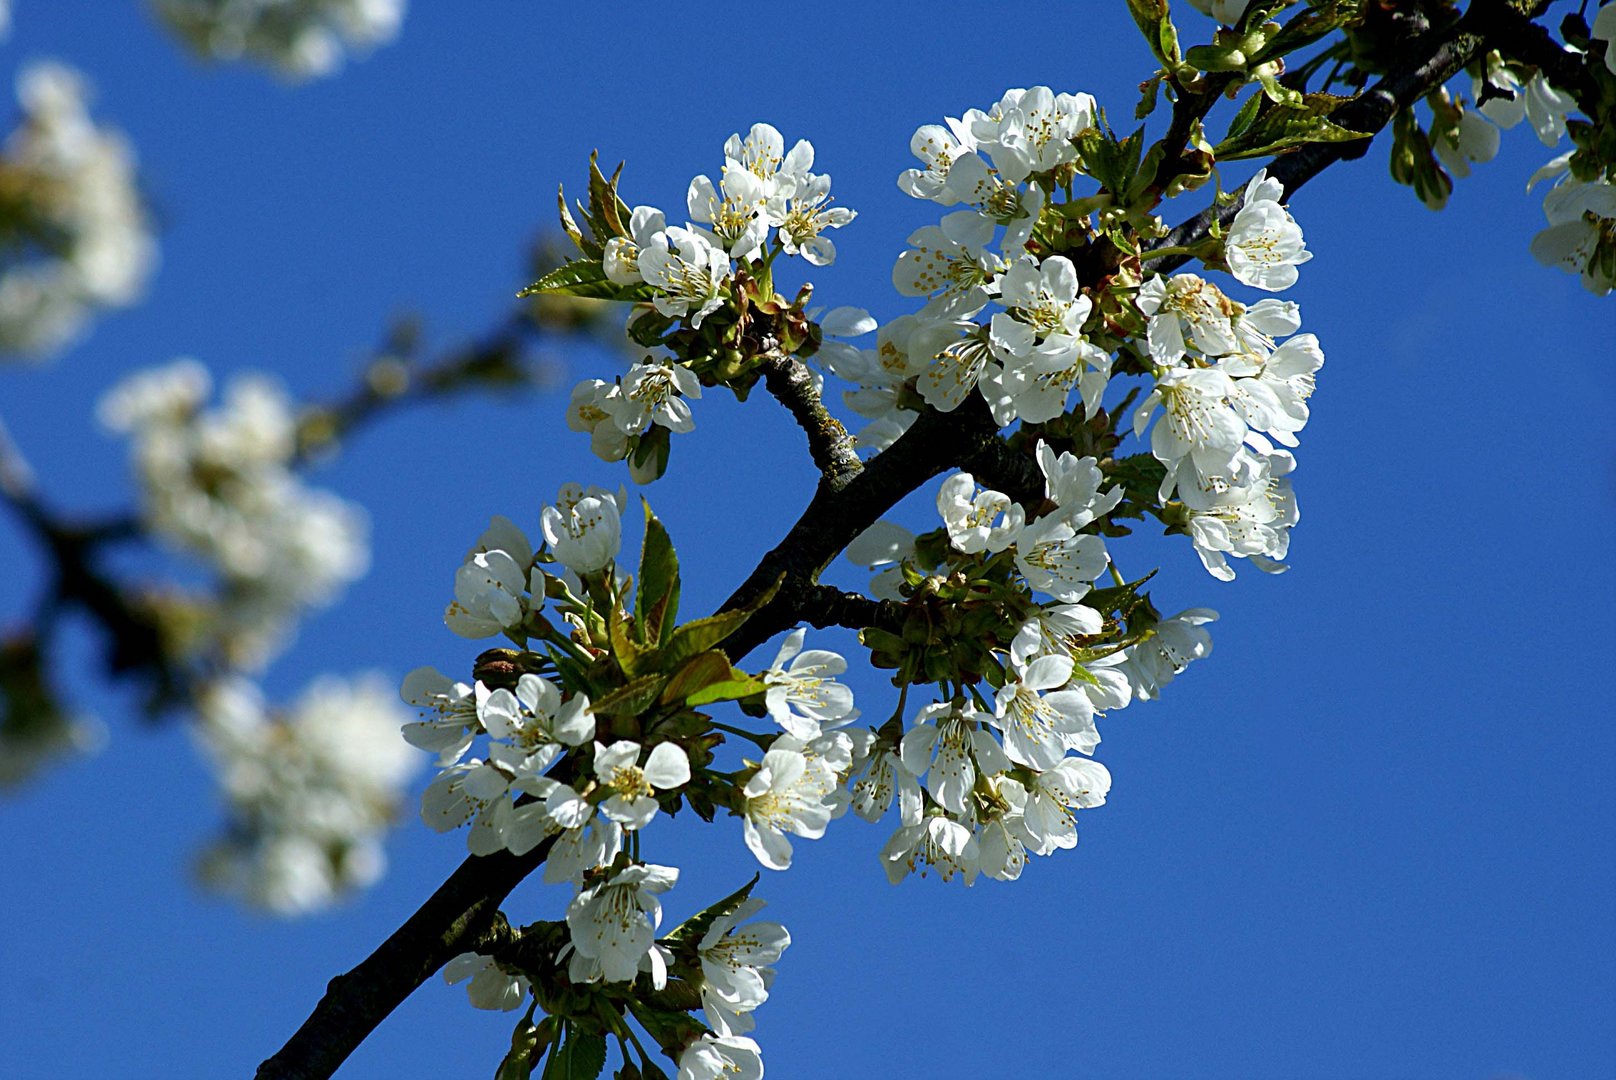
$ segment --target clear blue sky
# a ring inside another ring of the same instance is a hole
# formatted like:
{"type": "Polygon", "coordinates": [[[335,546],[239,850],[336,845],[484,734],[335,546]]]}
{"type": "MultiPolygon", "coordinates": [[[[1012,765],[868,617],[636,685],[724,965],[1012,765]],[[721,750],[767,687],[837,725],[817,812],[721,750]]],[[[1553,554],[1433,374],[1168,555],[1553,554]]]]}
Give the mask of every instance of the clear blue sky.
{"type": "MultiPolygon", "coordinates": [[[[757,1030],[771,1076],[1350,1078],[1564,1078],[1616,1076],[1616,731],[1609,702],[1616,492],[1612,309],[1526,253],[1542,214],[1523,181],[1551,153],[1519,129],[1437,215],[1389,181],[1384,143],[1306,188],[1292,203],[1316,255],[1292,293],[1328,354],[1295,478],[1303,511],[1287,576],[1211,580],[1185,543],[1113,546],[1129,574],[1160,561],[1159,607],[1217,607],[1216,655],[1171,687],[1165,700],[1111,716],[1099,755],[1116,777],[1110,803],[1082,818],[1083,842],[1006,885],[887,884],[874,857],[888,830],[848,819],[758,889],[795,937],[757,1030]]],[[[522,281],[521,248],[552,216],[556,183],[578,184],[590,149],[627,161],[625,195],[680,214],[689,177],[718,170],[723,138],[761,119],[812,142],[841,202],[859,211],[817,296],[898,315],[888,271],[907,234],[935,214],[895,189],[912,129],[1029,84],[1092,92],[1121,121],[1150,63],[1121,3],[623,6],[604,19],[563,4],[413,4],[400,40],[333,79],[290,89],[253,70],[192,64],[133,1],[20,0],[0,74],[47,54],[81,67],[100,85],[99,114],[130,133],[163,219],[162,264],[145,305],[111,317],[50,369],[0,371],[0,411],[62,503],[89,511],[126,503],[124,448],[94,429],[89,402],[126,371],[190,353],[220,372],[269,367],[305,397],[338,393],[390,315],[419,310],[439,344],[492,324],[522,281]]],[[[244,1077],[299,1024],[328,978],[368,953],[463,857],[463,843],[408,821],[388,842],[393,872],[359,901],[308,921],[277,923],[196,893],[185,880],[189,854],[218,822],[207,776],[182,728],[142,728],[80,650],[73,692],[111,725],[111,744],[0,806],[0,1076],[244,1077]]],[[[283,697],[323,669],[460,667],[478,650],[440,625],[455,565],[493,512],[530,526],[561,481],[620,482],[561,421],[563,396],[466,401],[369,430],[315,480],[367,505],[375,523],[374,568],[340,606],[314,618],[268,680],[283,697]]],[[[651,497],[684,556],[689,610],[716,605],[796,516],[813,482],[797,431],[772,401],[710,395],[651,497]]],[[[513,1019],[472,1011],[461,991],[431,982],[381,1027],[341,1075],[359,1078],[490,1075],[513,1019]]],[[[736,821],[654,827],[646,849],[686,870],[666,906],[677,919],[753,872],[736,821]]],[[[0,619],[15,619],[40,581],[32,549],[0,518],[0,619]]],[[[532,881],[507,906],[516,921],[556,916],[567,896],[532,881]]],[[[872,715],[890,708],[892,689],[866,671],[854,683],[872,715]]],[[[610,378],[606,359],[580,352],[572,374],[610,378]]]]}

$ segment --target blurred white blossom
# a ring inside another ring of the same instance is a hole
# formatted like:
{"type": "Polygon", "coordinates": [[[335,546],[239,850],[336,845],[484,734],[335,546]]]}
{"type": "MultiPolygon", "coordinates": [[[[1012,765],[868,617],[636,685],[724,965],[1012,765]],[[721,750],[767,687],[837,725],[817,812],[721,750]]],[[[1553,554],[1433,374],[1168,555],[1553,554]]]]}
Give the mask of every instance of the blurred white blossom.
{"type": "Polygon", "coordinates": [[[219,406],[203,409],[212,382],[204,366],[185,358],[161,368],[135,373],[106,394],[99,404],[99,417],[108,429],[130,435],[143,524],[164,543],[205,560],[218,575],[216,596],[204,610],[201,634],[233,668],[260,669],[283,645],[303,609],[329,603],[369,565],[368,520],[362,509],[327,491],[309,487],[290,469],[295,449],[295,424],[291,404],[277,383],[263,376],[241,375],[230,383],[219,406]]]}
{"type": "Polygon", "coordinates": [[[296,80],[332,74],[341,67],[345,51],[358,54],[391,41],[398,33],[405,14],[406,0],[153,0],[158,15],[195,51],[211,60],[230,61],[244,58],[266,64],[284,77],[296,80]]]}
{"type": "Polygon", "coordinates": [[[257,686],[240,676],[220,680],[204,690],[198,702],[198,736],[218,772],[219,784],[230,808],[227,831],[201,856],[200,869],[204,883],[280,915],[300,914],[324,908],[347,893],[375,882],[386,865],[380,841],[384,830],[396,818],[406,782],[417,767],[414,752],[397,734],[407,717],[388,679],[374,673],[351,679],[326,676],[313,683],[290,709],[280,713],[267,707],[257,686]]]}
{"type": "Polygon", "coordinates": [[[89,317],[99,308],[127,306],[138,299],[156,262],[156,247],[136,183],[134,152],[120,133],[95,125],[88,112],[90,89],[82,75],[64,65],[46,60],[24,68],[16,81],[22,119],[0,150],[0,352],[42,357],[55,352],[81,333],[89,317]]]}

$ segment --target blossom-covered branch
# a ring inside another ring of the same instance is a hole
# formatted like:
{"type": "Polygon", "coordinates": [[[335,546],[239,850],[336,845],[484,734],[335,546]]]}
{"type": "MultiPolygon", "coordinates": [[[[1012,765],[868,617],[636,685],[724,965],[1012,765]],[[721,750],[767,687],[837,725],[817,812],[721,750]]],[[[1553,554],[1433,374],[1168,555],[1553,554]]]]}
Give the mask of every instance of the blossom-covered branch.
{"type": "MultiPolygon", "coordinates": [[[[665,1076],[635,1032],[644,1032],[686,1080],[763,1074],[760,1048],[747,1036],[789,936],[777,923],[749,923],[755,879],[664,932],[663,899],[681,874],[645,858],[646,830],[662,813],[729,814],[761,867],[778,872],[848,810],[871,822],[898,815],[879,860],[889,880],[1016,881],[1033,860],[1077,845],[1076,814],[1105,804],[1112,775],[1094,756],[1106,714],[1154,697],[1212,648],[1209,608],[1163,615],[1146,589],[1156,571],[1129,579],[1111,550],[1141,520],[1187,538],[1211,578],[1230,581],[1238,564],[1280,574],[1299,518],[1291,476],[1324,353],[1293,300],[1239,297],[1215,277],[1171,272],[1189,260],[1266,295],[1290,290],[1313,255],[1283,196],[1397,119],[1395,164],[1426,198],[1440,186],[1409,105],[1429,101],[1447,165],[1474,124],[1442,84],[1480,52],[1479,36],[1422,8],[1367,14],[1354,4],[1318,4],[1283,25],[1269,18],[1286,4],[1196,0],[1221,26],[1209,44],[1183,49],[1164,2],[1130,3],[1162,67],[1145,85],[1144,117],[1161,91],[1174,99],[1167,144],[1114,133],[1093,97],[1033,87],[916,131],[900,189],[950,211],[911,235],[892,280],[919,308],[882,326],[855,308],[814,317],[807,283],[792,297],[777,284],[791,256],[821,267],[836,256],[826,232],[849,223],[809,145],[761,123],[725,142],[722,178],[691,181],[684,227],[653,206],[631,207],[592,161],[586,201],[562,208],[563,227],[581,253],[527,290],[625,303],[630,340],[647,352],[625,375],[576,387],[567,422],[640,484],[660,478],[706,391],[723,388],[742,401],[761,379],[804,428],[820,478],[801,517],[714,614],[681,624],[679,558],[649,502],[637,576],[619,566],[626,492],[568,482],[540,515],[542,541],[496,516],[458,569],[444,623],[460,637],[509,641],[479,655],[466,682],[418,667],[400,691],[424,716],[403,733],[441,768],[422,798],[422,819],[442,833],[463,827],[473,857],[525,856],[549,842],[544,880],[573,890],[565,915],[456,957],[443,971],[481,1008],[515,1009],[531,998],[499,1073],[601,1071],[615,1037],[627,1076],[665,1076]],[[839,654],[810,646],[801,624],[850,626],[900,692],[890,717],[862,728],[839,654]],[[918,534],[883,515],[952,468],[934,492],[940,525],[918,534]],[[1219,191],[1207,213],[1169,231],[1157,207],[1218,178],[1219,191]],[[851,385],[842,401],[869,424],[851,436],[831,414],[810,364],[851,385]],[[818,582],[837,555],[876,571],[867,597],[818,582]],[[1306,87],[1332,56],[1353,86],[1392,72],[1350,101],[1306,87]],[[1221,191],[1218,162],[1279,155],[1236,193],[1221,191]],[[1247,96],[1217,144],[1204,129],[1219,99],[1247,96]],[[767,670],[735,666],[786,631],[767,670]],[[1283,63],[1341,31],[1291,74],[1283,63]],[[725,702],[759,725],[715,718],[725,702]],[[913,689],[935,696],[908,716],[913,689]]],[[[1609,164],[1534,81],[1540,138],[1557,125],[1581,140],[1558,202],[1603,190],[1609,164]]],[[[1554,236],[1559,258],[1598,289],[1608,272],[1607,229],[1597,211],[1554,236]]],[[[303,1029],[324,1048],[353,1044],[370,1026],[345,1023],[339,1001],[303,1029]]],[[[1480,80],[1541,76],[1485,66],[1480,80]]]]}

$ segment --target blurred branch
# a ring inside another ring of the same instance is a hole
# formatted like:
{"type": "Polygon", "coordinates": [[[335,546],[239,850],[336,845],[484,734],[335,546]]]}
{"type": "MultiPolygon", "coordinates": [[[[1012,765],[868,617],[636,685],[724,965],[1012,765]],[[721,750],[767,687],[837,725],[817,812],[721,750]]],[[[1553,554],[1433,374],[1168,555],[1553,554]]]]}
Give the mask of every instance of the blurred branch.
{"type": "Polygon", "coordinates": [[[516,885],[544,862],[556,837],[550,837],[523,857],[505,853],[468,857],[423,906],[365,960],[346,973],[333,978],[313,1012],[279,1052],[262,1063],[256,1073],[257,1080],[302,1080],[331,1076],[370,1032],[422,983],[456,955],[486,948],[509,934],[509,927],[497,909],[516,885]]]}
{"type": "Polygon", "coordinates": [[[410,406],[428,404],[465,390],[492,389],[549,388],[555,384],[558,365],[533,351],[530,346],[553,333],[526,311],[515,313],[483,340],[447,351],[441,357],[422,364],[414,359],[419,332],[415,322],[407,320],[394,327],[379,354],[365,369],[356,388],[330,404],[306,406],[298,426],[296,460],[304,463],[360,428],[410,406]]]}
{"type": "Polygon", "coordinates": [[[53,625],[58,610],[78,606],[105,630],[105,655],[109,671],[115,676],[140,672],[151,682],[149,703],[165,704],[184,698],[184,680],[167,659],[159,626],[142,605],[102,571],[93,558],[97,547],[106,539],[124,534],[122,522],[76,525],[50,512],[38,495],[31,467],[0,421],[0,496],[22,521],[51,563],[51,582],[40,601],[35,618],[42,628],[53,625]]]}
{"type": "MultiPolygon", "coordinates": [[[[307,465],[357,430],[407,407],[431,403],[470,389],[547,389],[555,384],[559,364],[539,353],[537,346],[560,337],[571,339],[588,334],[607,341],[603,306],[592,301],[547,301],[522,303],[490,333],[425,362],[416,360],[420,334],[414,320],[404,320],[392,328],[356,387],[332,403],[306,407],[298,422],[293,465],[307,465]]],[[[150,683],[146,704],[149,712],[187,703],[196,675],[169,655],[158,615],[139,594],[116,581],[103,567],[100,552],[105,545],[142,537],[140,516],[128,513],[81,521],[63,517],[47,507],[39,493],[33,469],[0,422],[0,497],[37,542],[49,566],[50,584],[40,597],[35,614],[41,648],[46,647],[57,612],[71,606],[83,610],[103,631],[108,668],[114,676],[133,675],[150,683]]],[[[552,256],[542,247],[533,258],[540,267],[552,256]]]]}

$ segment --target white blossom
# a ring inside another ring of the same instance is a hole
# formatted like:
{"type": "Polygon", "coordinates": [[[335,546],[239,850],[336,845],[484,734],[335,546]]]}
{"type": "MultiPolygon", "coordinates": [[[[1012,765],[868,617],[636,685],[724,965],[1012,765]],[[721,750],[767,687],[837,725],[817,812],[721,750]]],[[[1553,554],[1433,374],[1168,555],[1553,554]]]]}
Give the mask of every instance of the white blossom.
{"type": "Polygon", "coordinates": [[[1104,477],[1092,455],[1079,458],[1069,452],[1057,453],[1040,438],[1035,447],[1035,454],[1040,470],[1045,475],[1045,494],[1057,507],[1054,515],[1079,529],[1109,514],[1121,501],[1124,493],[1120,487],[1114,487],[1102,494],[1100,490],[1104,477]]]}
{"type": "Polygon", "coordinates": [[[566,414],[566,420],[570,430],[589,433],[591,437],[591,451],[604,461],[620,461],[629,453],[628,436],[617,423],[618,403],[623,393],[620,385],[597,379],[582,380],[574,387],[566,414]]]}
{"type": "MultiPolygon", "coordinates": [[[[580,880],[588,871],[611,864],[622,850],[623,830],[617,823],[600,814],[594,814],[594,807],[584,802],[586,816],[561,831],[546,860],[543,880],[548,884],[580,880]]],[[[552,811],[581,800],[564,785],[557,785],[556,793],[546,800],[546,808],[552,811]]]]}
{"type": "Polygon", "coordinates": [[[748,1037],[736,1035],[702,1035],[699,1040],[691,1044],[679,1054],[677,1080],[762,1080],[764,1070],[758,1044],[748,1037]]]}
{"type": "Polygon", "coordinates": [[[917,868],[917,863],[935,868],[946,883],[959,874],[966,886],[973,884],[978,872],[979,845],[971,829],[962,823],[943,816],[929,816],[917,824],[901,825],[883,848],[880,857],[890,882],[896,884],[917,868]]]}
{"type": "Polygon", "coordinates": [[[927,318],[968,318],[987,304],[995,279],[1005,266],[1004,261],[986,250],[993,234],[992,222],[968,210],[945,215],[937,226],[925,226],[908,236],[909,248],[901,253],[893,269],[893,285],[901,295],[930,299],[923,312],[927,318]]]}
{"type": "Polygon", "coordinates": [[[1046,855],[1057,849],[1075,847],[1078,841],[1075,820],[1075,810],[1102,806],[1111,785],[1111,777],[1104,765],[1086,758],[1070,756],[1063,759],[1052,768],[1038,774],[1027,789],[1019,823],[1028,847],[1037,854],[1046,855]]]}
{"type": "Polygon", "coordinates": [[[567,748],[588,744],[596,733],[589,695],[579,691],[563,704],[560,691],[553,682],[530,673],[519,676],[515,690],[498,689],[486,695],[478,710],[482,725],[491,738],[489,758],[518,777],[542,773],[567,748]]]}
{"type": "Polygon", "coordinates": [[[1057,515],[1047,515],[1024,528],[1018,536],[1015,547],[1015,563],[1033,590],[1044,592],[1065,603],[1075,603],[1090,591],[1093,582],[1110,562],[1103,539],[1096,535],[1078,533],[1068,522],[1057,515]]]}
{"type": "Polygon", "coordinates": [[[510,1011],[519,1007],[526,998],[530,985],[526,977],[506,971],[491,957],[471,952],[459,955],[445,964],[442,970],[445,981],[451,985],[468,980],[467,990],[470,1001],[474,1007],[487,1010],[510,1011]]]}
{"type": "Polygon", "coordinates": [[[677,868],[652,864],[631,863],[601,882],[580,891],[567,908],[566,919],[573,946],[579,955],[598,962],[606,982],[633,981],[640,968],[641,961],[651,949],[661,918],[661,905],[655,896],[674,886],[679,874],[677,868]]]}
{"type": "Polygon", "coordinates": [[[1149,318],[1147,337],[1151,358],[1157,365],[1172,365],[1181,362],[1187,350],[1192,347],[1211,357],[1235,351],[1239,346],[1232,320],[1237,308],[1217,287],[1193,274],[1180,274],[1169,278],[1151,277],[1141,288],[1136,301],[1140,311],[1149,318]]]}
{"type": "MultiPolygon", "coordinates": [[[[1495,53],[1489,57],[1486,81],[1510,93],[1509,97],[1491,97],[1478,107],[1482,114],[1503,128],[1511,128],[1526,119],[1544,146],[1553,148],[1565,134],[1565,116],[1577,107],[1575,99],[1552,86],[1542,73],[1534,74],[1523,87],[1513,73],[1504,66],[1495,53]]],[[[1482,88],[1478,81],[1475,89],[1477,98],[1482,97],[1482,88]]]]}
{"type": "Polygon", "coordinates": [[[1047,174],[1078,159],[1074,138],[1085,129],[1094,126],[1097,106],[1093,97],[1087,94],[1054,93],[1046,86],[1010,90],[986,113],[974,110],[966,114],[977,149],[990,157],[997,172],[1010,182],[1022,182],[1034,173],[1047,174]]]}
{"type": "Polygon", "coordinates": [[[601,570],[618,555],[621,545],[621,508],[617,497],[597,486],[586,489],[574,482],[561,486],[556,504],[541,510],[542,530],[552,556],[574,574],[585,575],[601,570]]]}
{"type": "MultiPolygon", "coordinates": [[[[814,151],[810,142],[801,139],[787,152],[780,132],[768,123],[756,123],[744,138],[737,133],[730,136],[723,147],[726,159],[725,174],[736,169],[746,170],[766,184],[768,204],[777,209],[783,205],[784,198],[792,194],[813,165],[814,151]]],[[[770,224],[780,224],[777,218],[770,224]]]]}
{"type": "Polygon", "coordinates": [[[1015,543],[1024,526],[1025,511],[1005,494],[990,490],[977,491],[974,476],[961,472],[948,477],[940,486],[936,502],[953,546],[962,553],[971,554],[982,552],[998,553],[1015,543]]]}
{"type": "Polygon", "coordinates": [[[198,698],[199,737],[215,766],[231,811],[231,828],[201,859],[203,879],[216,888],[240,894],[250,902],[280,914],[298,914],[325,907],[343,895],[376,881],[386,865],[380,837],[397,812],[404,785],[416,767],[412,750],[397,736],[404,713],[387,681],[377,674],[350,680],[328,677],[315,680],[288,711],[270,711],[257,687],[239,676],[212,682],[198,698]]]}
{"type": "Polygon", "coordinates": [[[809,173],[802,178],[789,198],[785,214],[779,225],[779,237],[786,254],[800,254],[813,266],[829,266],[835,259],[835,244],[823,234],[826,230],[844,227],[854,219],[856,212],[848,208],[830,206],[830,179],[828,175],[809,173]]]}
{"type": "Polygon", "coordinates": [[[1606,66],[1612,74],[1616,74],[1616,9],[1607,4],[1600,7],[1592,21],[1590,29],[1590,38],[1606,42],[1604,58],[1606,66]]]}
{"type": "Polygon", "coordinates": [[[890,808],[895,796],[900,800],[901,816],[906,823],[919,818],[922,800],[917,776],[905,766],[899,753],[892,749],[883,749],[870,754],[864,774],[853,783],[851,794],[851,806],[860,817],[871,822],[879,820],[890,808]]]}
{"type": "Polygon", "coordinates": [[[790,734],[805,740],[817,738],[825,725],[838,726],[857,717],[851,689],[833,678],[847,669],[845,658],[828,650],[803,650],[806,630],[798,627],[785,638],[773,664],[763,675],[766,685],[765,702],[772,719],[790,734]]]}
{"type": "Polygon", "coordinates": [[[1053,768],[1071,748],[1088,754],[1100,742],[1093,720],[1093,705],[1081,691],[1060,689],[1070,681],[1074,665],[1069,656],[1045,655],[1024,665],[1015,664],[996,696],[994,723],[1004,734],[1004,750],[1013,761],[1040,770],[1053,768]]]}
{"type": "Polygon", "coordinates": [[[1134,425],[1136,436],[1142,434],[1157,406],[1163,407],[1165,415],[1151,430],[1152,454],[1168,468],[1159,494],[1166,499],[1177,485],[1226,471],[1247,436],[1248,426],[1229,401],[1236,393],[1233,380],[1222,369],[1170,368],[1159,374],[1156,387],[1136,410],[1134,425]]]}
{"type": "Polygon", "coordinates": [[[694,429],[694,420],[686,398],[700,398],[700,383],[693,372],[668,357],[649,357],[643,362],[635,364],[624,378],[617,394],[601,399],[601,407],[609,413],[623,435],[642,435],[655,423],[677,433],[687,433],[694,429]]]}
{"type": "Polygon", "coordinates": [[[725,251],[694,230],[677,227],[670,227],[660,234],[661,241],[639,248],[638,267],[643,280],[656,291],[651,301],[658,312],[669,318],[688,318],[693,327],[699,327],[704,318],[724,304],[724,287],[730,276],[730,261],[725,251]]]}
{"type": "Polygon", "coordinates": [[[627,830],[639,829],[650,823],[658,811],[657,791],[668,791],[688,783],[691,775],[688,756],[682,747],[673,742],[662,742],[653,747],[644,765],[639,765],[640,743],[624,740],[605,746],[596,742],[593,767],[596,779],[602,789],[611,793],[599,806],[600,812],[627,830]]]}
{"type": "Polygon", "coordinates": [[[85,79],[75,70],[56,62],[35,62],[23,68],[15,85],[24,120],[0,149],[0,172],[8,176],[8,196],[25,204],[7,212],[22,214],[31,221],[0,267],[0,353],[20,353],[39,358],[53,353],[79,335],[96,309],[127,306],[138,300],[156,263],[156,244],[137,186],[134,152],[120,133],[96,125],[88,113],[90,91],[85,79]],[[26,236],[49,235],[49,245],[35,246],[26,236]]]}
{"type": "Polygon", "coordinates": [[[422,709],[437,718],[408,723],[403,726],[403,736],[410,745],[437,754],[439,767],[452,765],[462,757],[481,728],[481,709],[490,692],[479,680],[474,686],[448,678],[432,667],[418,667],[406,675],[399,692],[403,700],[422,709]]]}
{"type": "Polygon", "coordinates": [[[899,589],[903,582],[900,564],[905,559],[914,555],[916,537],[909,529],[881,519],[849,543],[843,554],[853,564],[880,570],[871,581],[870,593],[878,599],[901,601],[903,597],[899,589]]]}
{"type": "Polygon", "coordinates": [[[1280,182],[1267,176],[1266,170],[1260,170],[1247,185],[1243,206],[1235,215],[1225,239],[1225,259],[1233,276],[1243,284],[1272,292],[1281,291],[1296,283],[1298,276],[1297,266],[1310,260],[1313,254],[1305,249],[1301,229],[1280,201],[1284,193],[1280,182]]]}
{"type": "Polygon", "coordinates": [[[966,802],[980,772],[990,775],[1008,770],[1012,765],[998,744],[981,725],[991,718],[958,702],[940,702],[926,707],[917,714],[915,725],[902,736],[900,756],[904,770],[916,777],[930,773],[927,789],[944,809],[960,814],[966,812],[966,802]]]}
{"type": "Polygon", "coordinates": [[[1188,531],[1195,549],[1207,571],[1220,580],[1233,580],[1235,573],[1226,560],[1227,554],[1249,559],[1264,572],[1276,573],[1287,569],[1283,562],[1288,550],[1289,530],[1298,520],[1297,504],[1289,480],[1283,477],[1293,463],[1288,454],[1277,454],[1261,458],[1262,464],[1249,484],[1219,493],[1204,500],[1193,500],[1189,508],[1188,531]]]}
{"type": "Polygon", "coordinates": [[[984,377],[994,371],[994,354],[990,337],[985,329],[969,321],[952,319],[920,326],[909,340],[910,354],[926,365],[916,380],[916,388],[927,403],[942,412],[951,412],[961,404],[984,377]]]}
{"type": "Polygon", "coordinates": [[[134,373],[103,396],[98,412],[107,427],[130,434],[143,523],[162,543],[203,560],[217,576],[215,595],[203,609],[199,639],[208,641],[228,667],[257,670],[285,645],[302,611],[332,602],[345,584],[362,574],[368,563],[368,521],[362,509],[327,492],[307,487],[292,470],[295,422],[291,404],[276,382],[260,376],[240,376],[227,386],[220,404],[205,408],[210,379],[197,362],[183,359],[161,370],[134,373]]]}
{"type": "Polygon", "coordinates": [[[743,788],[743,833],[747,846],[765,867],[778,870],[790,868],[793,847],[785,834],[790,833],[810,839],[822,837],[835,809],[829,799],[838,786],[838,778],[824,761],[795,749],[781,748],[778,744],[765,754],[757,770],[743,788]]]}
{"type": "Polygon", "coordinates": [[[693,178],[687,193],[687,207],[692,221],[704,225],[717,246],[724,248],[733,260],[746,260],[757,254],[766,240],[769,223],[764,211],[772,191],[771,186],[749,170],[726,168],[717,187],[704,175],[693,178]]]}
{"type": "Polygon", "coordinates": [[[946,186],[959,202],[974,209],[987,223],[1006,226],[1006,232],[999,243],[1006,256],[1016,257],[1024,250],[1042,211],[1045,199],[1043,188],[1036,183],[1023,185],[993,170],[976,153],[958,157],[950,167],[946,186]]]}
{"type": "Polygon", "coordinates": [[[661,210],[648,206],[637,206],[631,213],[628,225],[630,237],[612,237],[605,243],[602,261],[605,274],[610,281],[621,286],[629,286],[643,282],[638,263],[640,250],[660,243],[667,226],[665,216],[661,210]]]}
{"type": "Polygon", "coordinates": [[[1544,212],[1550,226],[1533,238],[1530,249],[1534,257],[1546,265],[1558,267],[1580,275],[1584,287],[1596,295],[1605,295],[1616,287],[1616,199],[1616,186],[1603,179],[1585,182],[1566,175],[1550,190],[1544,202],[1544,212]]]}
{"type": "Polygon", "coordinates": [[[1095,637],[1103,633],[1104,619],[1101,613],[1084,605],[1074,603],[1041,607],[1022,624],[1011,644],[1010,653],[1013,661],[1023,666],[1039,656],[1050,655],[1070,656],[1077,647],[1077,639],[1095,637]]]}
{"type": "Polygon", "coordinates": [[[766,1000],[774,972],[772,967],[792,941],[784,926],[774,922],[756,922],[740,925],[764,907],[764,901],[748,897],[733,911],[714,920],[698,946],[698,956],[703,978],[701,994],[704,1012],[709,1026],[721,1036],[743,1034],[754,1027],[750,1014],[766,1000]]]}
{"type": "Polygon", "coordinates": [[[1233,27],[1238,25],[1252,0],[1188,0],[1190,6],[1226,26],[1233,27]]]}
{"type": "Polygon", "coordinates": [[[1147,700],[1158,697],[1161,689],[1192,662],[1210,655],[1212,650],[1212,636],[1202,627],[1218,618],[1216,611],[1202,608],[1192,608],[1160,621],[1154,626],[1152,637],[1128,649],[1125,672],[1137,698],[1147,700]]]}
{"type": "Polygon", "coordinates": [[[924,125],[917,129],[910,141],[911,152],[922,162],[923,168],[907,170],[897,178],[899,188],[912,197],[931,200],[945,206],[956,205],[959,197],[947,187],[947,177],[953,162],[963,154],[973,153],[975,141],[966,125],[954,118],[945,118],[946,127],[933,124],[924,125]]]}
{"type": "Polygon", "coordinates": [[[158,13],[192,49],[211,59],[229,61],[245,58],[266,64],[290,80],[333,74],[341,65],[345,49],[358,54],[394,39],[405,15],[405,0],[269,0],[153,0],[158,13]]]}
{"type": "Polygon", "coordinates": [[[490,637],[520,626],[528,614],[529,554],[496,549],[472,551],[456,573],[454,589],[455,598],[447,607],[444,618],[449,629],[460,636],[474,639],[490,637]]]}

